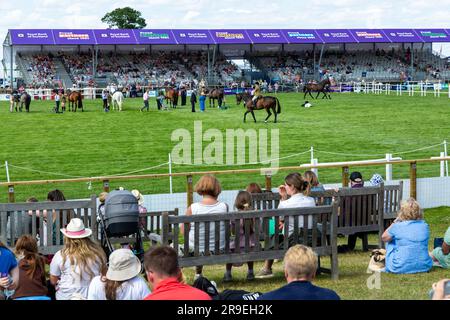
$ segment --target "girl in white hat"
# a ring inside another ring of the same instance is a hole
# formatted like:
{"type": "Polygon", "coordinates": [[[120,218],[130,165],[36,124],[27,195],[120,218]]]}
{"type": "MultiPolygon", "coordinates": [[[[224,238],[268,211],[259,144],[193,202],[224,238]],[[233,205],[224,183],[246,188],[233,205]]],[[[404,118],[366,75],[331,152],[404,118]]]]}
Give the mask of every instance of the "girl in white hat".
{"type": "Polygon", "coordinates": [[[139,276],[142,269],[141,263],[131,250],[127,249],[117,249],[110,254],[109,261],[109,266],[107,272],[102,276],[98,276],[93,279],[89,287],[88,296],[88,300],[142,300],[151,293],[147,284],[143,278],[139,276]]]}
{"type": "Polygon", "coordinates": [[[64,236],[64,247],[55,254],[50,265],[50,281],[56,288],[56,300],[69,300],[76,296],[82,296],[85,300],[88,294],[88,290],[91,280],[96,276],[100,275],[105,268],[106,264],[106,256],[101,246],[94,242],[89,238],[92,234],[92,230],[85,227],[83,222],[80,218],[75,218],[70,221],[66,228],[60,229],[64,236]]]}

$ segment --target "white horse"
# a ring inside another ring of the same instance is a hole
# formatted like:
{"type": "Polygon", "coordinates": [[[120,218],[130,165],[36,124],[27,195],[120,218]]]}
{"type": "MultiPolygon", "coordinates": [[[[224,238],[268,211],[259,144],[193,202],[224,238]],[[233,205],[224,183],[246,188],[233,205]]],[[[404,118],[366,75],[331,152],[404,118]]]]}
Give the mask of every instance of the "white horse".
{"type": "Polygon", "coordinates": [[[116,108],[116,104],[119,111],[122,111],[122,108],[124,97],[121,91],[115,91],[112,95],[112,109],[115,110],[116,108]]]}

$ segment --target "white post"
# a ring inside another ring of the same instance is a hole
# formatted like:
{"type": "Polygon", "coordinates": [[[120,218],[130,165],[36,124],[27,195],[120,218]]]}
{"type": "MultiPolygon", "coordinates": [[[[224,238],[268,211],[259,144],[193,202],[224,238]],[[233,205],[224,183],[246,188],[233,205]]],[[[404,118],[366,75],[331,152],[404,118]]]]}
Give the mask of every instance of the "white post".
{"type": "MultiPolygon", "coordinates": [[[[447,142],[448,141],[444,140],[444,156],[446,157],[448,156],[447,149],[447,142]]],[[[448,178],[448,161],[445,161],[445,167],[446,175],[448,178]]]]}
{"type": "Polygon", "coordinates": [[[169,175],[170,189],[170,194],[172,194],[173,193],[172,184],[173,186],[172,181],[172,164],[171,155],[169,152],[169,173],[170,177],[169,175]]]}
{"type": "Polygon", "coordinates": [[[400,86],[400,96],[402,96],[402,83],[400,86]]]}
{"type": "MultiPolygon", "coordinates": [[[[386,164],[386,181],[391,181],[392,179],[392,164],[386,164]]],[[[391,161],[392,159],[392,154],[386,154],[386,161],[391,161]]]]}
{"type": "Polygon", "coordinates": [[[411,96],[414,96],[414,83],[412,83],[411,88],[411,96]]]}
{"type": "MultiPolygon", "coordinates": [[[[445,177],[445,161],[440,161],[440,177],[445,177]]],[[[445,157],[445,152],[440,152],[440,158],[445,157]]]]}
{"type": "MultiPolygon", "coordinates": [[[[311,163],[312,165],[316,165],[318,164],[318,160],[316,157],[314,160],[313,158],[311,163]]],[[[315,176],[319,177],[318,170],[318,168],[313,168],[312,171],[317,175],[315,176]]]]}
{"type": "Polygon", "coordinates": [[[8,163],[9,162],[5,161],[5,166],[6,172],[7,182],[10,182],[9,170],[8,163]]]}

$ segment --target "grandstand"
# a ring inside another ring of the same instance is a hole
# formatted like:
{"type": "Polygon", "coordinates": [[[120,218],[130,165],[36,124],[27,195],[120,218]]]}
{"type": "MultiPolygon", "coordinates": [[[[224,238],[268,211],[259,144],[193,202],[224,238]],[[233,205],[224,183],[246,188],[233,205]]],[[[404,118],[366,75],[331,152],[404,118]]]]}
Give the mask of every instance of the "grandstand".
{"type": "Polygon", "coordinates": [[[103,87],[110,83],[116,83],[120,86],[161,86],[171,83],[190,83],[206,79],[209,84],[228,85],[258,78],[289,85],[302,81],[319,80],[325,73],[332,74],[339,82],[364,81],[403,82],[409,80],[450,80],[450,62],[432,51],[432,42],[450,42],[449,29],[412,29],[310,30],[294,29],[289,30],[10,30],[3,44],[5,73],[12,79],[12,70],[18,70],[18,77],[28,87],[35,88],[70,87],[103,87]],[[243,59],[255,72],[246,72],[233,62],[234,59],[243,59]]]}

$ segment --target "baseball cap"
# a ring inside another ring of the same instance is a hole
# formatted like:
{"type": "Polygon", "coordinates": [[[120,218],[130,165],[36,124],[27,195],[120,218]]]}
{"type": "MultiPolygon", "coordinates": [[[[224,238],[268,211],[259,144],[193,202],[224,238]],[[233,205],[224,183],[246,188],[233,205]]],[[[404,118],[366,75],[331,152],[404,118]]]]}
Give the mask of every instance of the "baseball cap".
{"type": "Polygon", "coordinates": [[[353,181],[358,182],[362,181],[362,176],[360,172],[355,171],[350,174],[350,180],[353,181]]]}

